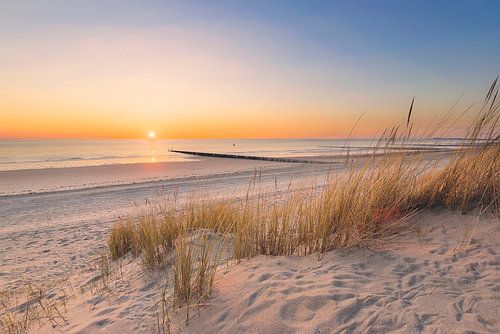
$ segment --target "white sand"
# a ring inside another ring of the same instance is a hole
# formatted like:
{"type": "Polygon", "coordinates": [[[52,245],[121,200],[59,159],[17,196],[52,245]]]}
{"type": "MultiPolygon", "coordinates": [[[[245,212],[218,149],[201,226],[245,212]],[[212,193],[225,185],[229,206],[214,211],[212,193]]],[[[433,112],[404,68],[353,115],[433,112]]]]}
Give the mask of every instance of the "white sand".
{"type": "MultiPolygon", "coordinates": [[[[474,217],[447,212],[422,213],[410,221],[411,233],[376,251],[354,249],[330,251],[319,261],[314,257],[271,257],[261,256],[222,268],[216,276],[215,293],[209,305],[194,310],[189,326],[185,327],[180,314],[173,315],[175,329],[191,333],[292,333],[345,333],[428,332],[435,333],[498,332],[500,280],[499,233],[499,217],[483,219],[476,226],[474,217]],[[470,232],[473,238],[470,244],[460,246],[462,239],[468,240],[470,232]]],[[[202,158],[193,162],[95,167],[63,170],[68,175],[59,175],[55,169],[32,175],[23,170],[1,175],[14,188],[23,189],[36,181],[43,193],[0,196],[0,290],[21,288],[25,279],[40,283],[57,282],[67,290],[69,281],[75,288],[67,306],[68,325],[33,327],[32,333],[151,333],[156,331],[157,304],[162,280],[159,272],[151,277],[145,275],[137,259],[127,258],[109,283],[109,289],[96,293],[92,283],[98,281],[98,274],[93,268],[99,249],[103,247],[109,228],[115,219],[133,213],[148,200],[177,193],[184,200],[193,192],[202,192],[213,197],[244,195],[255,168],[262,172],[262,186],[272,193],[276,181],[280,189],[285,189],[292,178],[297,183],[322,183],[331,166],[323,165],[279,164],[266,162],[202,158]],[[43,184],[62,186],[61,191],[43,192],[43,184]],[[120,180],[134,181],[115,185],[110,175],[119,175],[120,180]],[[66,186],[76,179],[79,189],[70,190],[66,186]],[[86,290],[83,294],[77,290],[82,284],[86,290]],[[90,179],[90,186],[81,188],[90,179]]]]}
{"type": "Polygon", "coordinates": [[[196,177],[210,175],[217,175],[242,171],[254,168],[270,168],[280,166],[280,164],[271,162],[228,159],[214,159],[198,157],[189,160],[165,162],[91,166],[82,167],[37,169],[5,171],[0,171],[0,195],[31,194],[35,193],[58,192],[68,190],[77,190],[118,185],[128,185],[134,183],[144,183],[172,179],[180,179],[188,177],[196,177]]]}
{"type": "Polygon", "coordinates": [[[175,192],[181,202],[194,193],[217,197],[245,195],[249,183],[256,170],[262,174],[262,185],[274,191],[275,178],[280,189],[286,189],[290,179],[306,182],[322,182],[330,166],[326,165],[287,164],[261,161],[205,158],[196,161],[88,167],[0,172],[0,192],[12,189],[47,189],[51,191],[39,193],[0,196],[0,291],[22,287],[24,280],[29,279],[36,282],[48,282],[64,279],[69,275],[87,271],[103,245],[110,227],[117,218],[133,214],[148,201],[166,200],[175,192]],[[114,180],[129,180],[124,184],[113,184],[114,180]],[[80,189],[67,190],[73,184],[80,189]],[[56,191],[60,186],[63,190],[56,191]]]}
{"type": "MultiPolygon", "coordinates": [[[[221,268],[216,276],[215,291],[209,306],[205,306],[194,312],[189,325],[183,329],[187,333],[420,333],[499,333],[500,302],[500,227],[498,217],[486,217],[478,220],[472,215],[464,216],[446,211],[421,213],[409,222],[411,232],[374,251],[357,249],[330,251],[319,261],[316,256],[300,257],[282,257],[260,256],[221,268]]],[[[32,331],[40,333],[153,333],[156,327],[155,304],[159,299],[158,277],[149,278],[143,274],[137,261],[128,259],[123,267],[123,275],[110,284],[110,292],[97,295],[87,293],[69,301],[67,314],[70,325],[54,329],[49,325],[32,331]]]]}
{"type": "Polygon", "coordinates": [[[273,258],[261,256],[225,270],[218,277],[215,296],[210,307],[187,327],[187,333],[385,333],[389,332],[414,333],[464,333],[468,332],[493,333],[499,331],[500,299],[500,227],[498,218],[481,220],[474,231],[475,217],[446,213],[423,214],[412,221],[421,223],[420,244],[419,233],[415,232],[386,249],[375,252],[358,250],[334,251],[327,253],[320,262],[314,258],[280,257],[273,258]],[[472,232],[472,241],[469,246],[461,245],[462,240],[468,241],[472,232]]]}

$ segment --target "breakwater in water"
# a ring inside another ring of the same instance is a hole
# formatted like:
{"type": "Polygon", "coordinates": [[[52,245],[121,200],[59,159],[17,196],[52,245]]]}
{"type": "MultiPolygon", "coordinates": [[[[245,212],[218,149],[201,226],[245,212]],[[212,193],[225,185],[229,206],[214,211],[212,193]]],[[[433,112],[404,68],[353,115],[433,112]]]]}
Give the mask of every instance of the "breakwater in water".
{"type": "Polygon", "coordinates": [[[210,157],[220,158],[239,159],[255,160],[270,161],[278,162],[295,163],[307,163],[328,164],[332,164],[332,162],[326,161],[316,160],[298,159],[292,158],[270,157],[255,156],[249,155],[227,154],[222,153],[202,152],[189,151],[179,150],[170,149],[169,152],[184,154],[190,155],[210,157]]]}

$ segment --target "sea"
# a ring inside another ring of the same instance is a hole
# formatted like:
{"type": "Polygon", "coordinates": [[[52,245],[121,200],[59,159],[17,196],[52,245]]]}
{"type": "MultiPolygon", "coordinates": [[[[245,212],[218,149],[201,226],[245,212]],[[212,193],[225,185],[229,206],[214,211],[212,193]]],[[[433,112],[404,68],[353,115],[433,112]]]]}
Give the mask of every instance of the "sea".
{"type": "MultiPolygon", "coordinates": [[[[372,152],[377,141],[373,139],[237,139],[211,140],[182,140],[168,139],[162,140],[120,139],[80,139],[62,140],[58,139],[38,140],[14,139],[10,140],[0,140],[0,171],[49,169],[47,168],[68,168],[92,166],[181,161],[191,158],[188,156],[171,152],[172,149],[177,150],[259,156],[266,157],[298,157],[352,155],[372,152]]],[[[429,147],[443,147],[459,145],[459,141],[452,139],[429,139],[407,144],[424,148],[429,147]]]]}

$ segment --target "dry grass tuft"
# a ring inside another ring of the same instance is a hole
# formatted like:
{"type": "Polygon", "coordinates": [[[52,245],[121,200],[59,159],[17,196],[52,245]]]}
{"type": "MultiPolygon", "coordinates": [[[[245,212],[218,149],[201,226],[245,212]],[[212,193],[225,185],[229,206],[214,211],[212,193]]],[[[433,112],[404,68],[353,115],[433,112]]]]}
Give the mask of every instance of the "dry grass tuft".
{"type": "Polygon", "coordinates": [[[41,327],[46,323],[50,323],[54,327],[63,325],[68,323],[64,315],[66,308],[67,295],[62,291],[62,294],[50,293],[41,286],[28,281],[21,297],[7,292],[0,292],[0,332],[8,334],[22,334],[27,333],[30,327],[36,324],[41,327]],[[19,304],[19,300],[24,301],[19,304]]]}
{"type": "Polygon", "coordinates": [[[443,170],[430,173],[424,181],[424,185],[418,199],[427,206],[444,206],[452,208],[459,208],[465,213],[478,206],[486,207],[492,205],[498,210],[499,204],[500,176],[499,172],[500,152],[500,146],[496,145],[482,149],[478,152],[465,152],[455,157],[447,164],[443,170]]]}
{"type": "Polygon", "coordinates": [[[500,113],[500,101],[498,97],[498,76],[490,88],[483,105],[474,122],[468,131],[467,140],[463,143],[463,148],[454,155],[443,169],[429,172],[423,180],[423,185],[417,196],[420,203],[430,206],[444,206],[454,208],[460,208],[464,213],[478,206],[484,207],[493,206],[494,210],[498,211],[499,207],[500,175],[500,133],[499,129],[500,113]]]}
{"type": "Polygon", "coordinates": [[[130,221],[120,221],[112,226],[111,232],[108,238],[108,246],[112,259],[115,260],[123,256],[132,250],[134,243],[135,232],[133,223],[130,221]]]}

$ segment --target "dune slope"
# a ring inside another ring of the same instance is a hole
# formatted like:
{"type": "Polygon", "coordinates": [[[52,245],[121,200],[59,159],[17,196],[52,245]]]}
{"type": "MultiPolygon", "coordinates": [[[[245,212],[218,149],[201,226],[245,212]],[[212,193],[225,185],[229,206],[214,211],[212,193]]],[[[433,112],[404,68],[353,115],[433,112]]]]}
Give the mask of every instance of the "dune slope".
{"type": "Polygon", "coordinates": [[[477,219],[473,217],[446,212],[431,212],[413,218],[413,232],[382,250],[370,251],[357,249],[329,251],[320,261],[313,256],[303,258],[260,256],[229,267],[218,274],[215,295],[210,307],[203,308],[199,316],[195,316],[185,329],[187,333],[384,333],[392,332],[411,333],[493,333],[499,331],[500,289],[499,223],[495,217],[477,219]]]}

